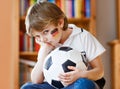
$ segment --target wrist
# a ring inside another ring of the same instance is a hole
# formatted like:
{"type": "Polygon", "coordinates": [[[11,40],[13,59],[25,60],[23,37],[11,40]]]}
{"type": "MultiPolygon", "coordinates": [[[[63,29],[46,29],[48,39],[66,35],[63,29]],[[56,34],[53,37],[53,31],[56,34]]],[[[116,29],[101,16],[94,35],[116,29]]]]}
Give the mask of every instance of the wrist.
{"type": "Polygon", "coordinates": [[[40,48],[40,50],[38,52],[38,60],[42,60],[43,59],[44,60],[49,53],[50,52],[46,51],[46,49],[40,48]]]}
{"type": "Polygon", "coordinates": [[[80,77],[81,78],[88,78],[88,74],[86,69],[85,71],[81,71],[80,75],[79,73],[80,77]]]}

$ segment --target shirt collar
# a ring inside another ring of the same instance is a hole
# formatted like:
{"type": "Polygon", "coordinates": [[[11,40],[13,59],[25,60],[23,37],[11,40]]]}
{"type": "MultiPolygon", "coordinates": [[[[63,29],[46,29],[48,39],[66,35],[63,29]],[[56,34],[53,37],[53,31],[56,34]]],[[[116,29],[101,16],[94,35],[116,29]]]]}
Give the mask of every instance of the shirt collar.
{"type": "Polygon", "coordinates": [[[81,30],[82,29],[73,24],[68,24],[68,27],[73,29],[71,34],[70,37],[72,37],[82,32],[81,30]]]}

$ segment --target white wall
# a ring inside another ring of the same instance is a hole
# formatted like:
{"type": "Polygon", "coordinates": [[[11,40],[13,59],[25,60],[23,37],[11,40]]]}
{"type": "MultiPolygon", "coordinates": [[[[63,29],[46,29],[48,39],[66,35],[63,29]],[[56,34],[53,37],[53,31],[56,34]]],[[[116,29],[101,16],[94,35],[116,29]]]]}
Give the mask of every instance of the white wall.
{"type": "Polygon", "coordinates": [[[107,81],[106,82],[105,88],[103,89],[111,89],[111,71],[112,73],[111,66],[111,54],[110,56],[111,52],[111,47],[107,44],[110,42],[115,39],[116,39],[116,4],[115,6],[116,2],[115,1],[117,0],[96,0],[97,2],[96,6],[97,8],[97,12],[96,10],[97,16],[97,36],[99,40],[104,46],[106,48],[106,52],[102,55],[102,59],[104,64],[105,72],[105,77],[107,81]]]}

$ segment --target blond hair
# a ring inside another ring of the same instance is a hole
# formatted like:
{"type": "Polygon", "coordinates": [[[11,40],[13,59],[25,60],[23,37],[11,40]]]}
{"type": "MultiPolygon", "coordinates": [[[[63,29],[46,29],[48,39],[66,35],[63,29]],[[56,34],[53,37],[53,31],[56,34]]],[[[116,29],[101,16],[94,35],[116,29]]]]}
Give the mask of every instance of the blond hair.
{"type": "Polygon", "coordinates": [[[51,24],[55,25],[56,26],[58,25],[59,19],[62,19],[60,18],[64,19],[64,23],[63,30],[66,30],[68,26],[68,22],[66,17],[65,15],[60,8],[56,5],[52,3],[48,2],[39,2],[30,7],[27,13],[25,21],[26,29],[27,33],[31,35],[32,29],[34,29],[38,31],[40,31],[44,30],[45,27],[51,24]]]}

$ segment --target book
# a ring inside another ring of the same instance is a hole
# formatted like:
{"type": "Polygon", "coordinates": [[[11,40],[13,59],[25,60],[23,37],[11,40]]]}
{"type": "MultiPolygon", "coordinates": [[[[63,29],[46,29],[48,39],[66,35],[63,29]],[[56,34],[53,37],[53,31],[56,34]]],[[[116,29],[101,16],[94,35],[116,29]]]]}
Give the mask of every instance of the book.
{"type": "Polygon", "coordinates": [[[20,30],[19,35],[19,51],[23,51],[24,49],[24,35],[23,31],[20,30]]]}
{"type": "Polygon", "coordinates": [[[90,13],[91,15],[90,11],[91,13],[90,8],[90,0],[85,0],[85,16],[86,18],[90,18],[90,13]]]}
{"type": "Polygon", "coordinates": [[[65,13],[68,18],[72,18],[72,0],[66,0],[65,3],[65,13]]]}
{"type": "Polygon", "coordinates": [[[75,18],[81,18],[82,6],[82,0],[75,0],[74,4],[75,8],[74,7],[75,13],[75,18]]]}

